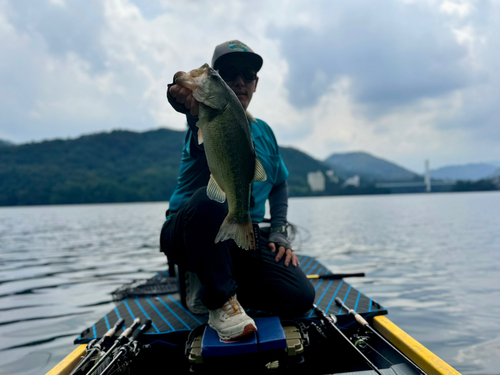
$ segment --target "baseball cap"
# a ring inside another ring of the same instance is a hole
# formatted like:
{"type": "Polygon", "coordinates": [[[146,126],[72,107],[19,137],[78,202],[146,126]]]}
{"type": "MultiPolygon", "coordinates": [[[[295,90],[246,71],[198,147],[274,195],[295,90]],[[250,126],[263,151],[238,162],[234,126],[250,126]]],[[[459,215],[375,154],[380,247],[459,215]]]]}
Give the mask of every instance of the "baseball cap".
{"type": "Polygon", "coordinates": [[[231,40],[218,45],[215,49],[212,59],[212,67],[217,70],[222,64],[229,62],[233,62],[237,63],[242,62],[249,64],[257,72],[261,69],[263,62],[262,57],[257,54],[247,45],[238,40],[231,40]]]}

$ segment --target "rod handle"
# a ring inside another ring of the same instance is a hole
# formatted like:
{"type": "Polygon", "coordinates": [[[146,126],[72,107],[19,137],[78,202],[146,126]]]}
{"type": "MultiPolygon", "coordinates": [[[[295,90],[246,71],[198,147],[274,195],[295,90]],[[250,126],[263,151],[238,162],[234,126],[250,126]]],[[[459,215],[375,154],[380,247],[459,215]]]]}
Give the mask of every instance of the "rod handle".
{"type": "Polygon", "coordinates": [[[149,318],[139,329],[134,332],[130,340],[131,341],[136,341],[139,337],[140,335],[144,333],[151,327],[152,323],[152,322],[149,318]]]}
{"type": "Polygon", "coordinates": [[[113,337],[118,329],[120,329],[123,325],[125,321],[122,317],[121,319],[119,319],[111,329],[107,331],[104,335],[105,336],[109,338],[113,337]]]}
{"type": "Polygon", "coordinates": [[[335,300],[336,304],[341,307],[348,311],[349,314],[353,315],[355,319],[361,326],[366,327],[364,326],[369,326],[368,322],[359,314],[353,309],[351,309],[338,297],[336,297],[335,300]]]}
{"type": "Polygon", "coordinates": [[[120,336],[118,339],[119,340],[123,339],[130,336],[130,335],[140,324],[141,320],[138,316],[134,321],[132,325],[125,330],[120,336]]]}

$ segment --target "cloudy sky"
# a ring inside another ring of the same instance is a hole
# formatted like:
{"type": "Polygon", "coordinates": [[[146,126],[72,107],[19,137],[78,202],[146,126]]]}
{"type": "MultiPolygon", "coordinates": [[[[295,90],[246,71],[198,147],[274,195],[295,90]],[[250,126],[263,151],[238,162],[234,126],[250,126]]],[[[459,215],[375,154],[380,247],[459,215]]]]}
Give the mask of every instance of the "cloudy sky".
{"type": "Polygon", "coordinates": [[[187,128],[183,117],[171,109],[165,99],[165,88],[176,71],[192,69],[210,61],[215,45],[234,38],[244,41],[265,59],[257,91],[249,109],[253,115],[268,122],[274,130],[281,145],[296,147],[321,160],[335,152],[364,151],[395,162],[417,172],[422,172],[425,159],[430,159],[431,167],[474,162],[500,161],[500,0],[336,0],[298,1],[108,0],[0,0],[0,138],[19,143],[59,138],[73,138],[79,135],[118,129],[141,131],[164,127],[180,130],[187,128]]]}

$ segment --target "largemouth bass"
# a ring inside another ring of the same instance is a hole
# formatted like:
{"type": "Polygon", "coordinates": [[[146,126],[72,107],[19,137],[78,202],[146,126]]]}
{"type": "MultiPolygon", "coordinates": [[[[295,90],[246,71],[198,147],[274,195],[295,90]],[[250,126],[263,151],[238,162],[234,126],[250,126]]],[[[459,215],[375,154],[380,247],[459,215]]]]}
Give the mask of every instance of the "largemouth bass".
{"type": "Polygon", "coordinates": [[[199,119],[197,123],[199,144],[203,144],[211,174],[207,188],[207,194],[210,199],[223,203],[227,198],[229,212],[222,224],[215,239],[215,243],[233,238],[238,246],[244,249],[255,249],[255,240],[249,210],[251,187],[252,181],[265,181],[267,177],[265,172],[255,153],[250,131],[250,125],[245,111],[236,95],[215,70],[204,64],[203,66],[177,78],[176,83],[192,90],[194,98],[200,103],[199,114],[199,119]]]}

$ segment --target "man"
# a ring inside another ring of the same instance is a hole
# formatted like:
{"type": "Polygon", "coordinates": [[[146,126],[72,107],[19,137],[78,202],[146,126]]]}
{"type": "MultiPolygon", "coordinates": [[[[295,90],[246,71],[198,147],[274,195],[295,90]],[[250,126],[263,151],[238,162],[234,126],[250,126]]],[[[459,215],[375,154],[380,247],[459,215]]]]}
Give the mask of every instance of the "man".
{"type": "MultiPolygon", "coordinates": [[[[299,262],[287,238],[286,225],[288,202],[286,179],[288,172],[280,156],[278,146],[271,128],[264,122],[258,119],[249,123],[256,153],[267,174],[267,181],[252,183],[252,195],[250,212],[253,223],[262,222],[265,212],[265,202],[269,200],[271,215],[271,227],[268,239],[260,238],[260,250],[248,251],[241,249],[231,240],[215,243],[214,239],[228,211],[227,202],[221,204],[209,199],[206,190],[210,174],[203,146],[198,144],[196,125],[199,105],[189,89],[172,83],[167,90],[167,98],[175,110],[186,115],[188,124],[177,187],[171,198],[166,221],[162,229],[160,241],[161,249],[173,263],[186,272],[187,306],[193,313],[209,313],[209,325],[216,330],[222,340],[235,340],[257,330],[255,323],[245,312],[240,302],[248,308],[258,309],[281,315],[293,315],[302,314],[311,308],[314,298],[314,289],[298,266],[299,262]]],[[[212,60],[212,66],[234,92],[246,111],[259,82],[257,74],[263,63],[262,58],[241,41],[229,41],[216,46],[212,60]]],[[[177,77],[184,72],[177,72],[173,79],[177,77]]]]}

